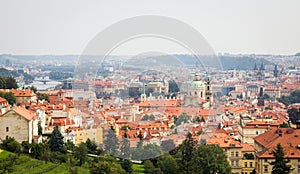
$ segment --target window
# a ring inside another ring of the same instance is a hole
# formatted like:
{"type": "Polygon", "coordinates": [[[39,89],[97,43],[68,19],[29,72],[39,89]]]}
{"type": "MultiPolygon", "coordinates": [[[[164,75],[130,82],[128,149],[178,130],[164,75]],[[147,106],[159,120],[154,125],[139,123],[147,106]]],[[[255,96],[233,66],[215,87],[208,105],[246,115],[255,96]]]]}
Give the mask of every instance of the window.
{"type": "Polygon", "coordinates": [[[298,166],[298,174],[300,171],[300,166],[298,166]]]}
{"type": "Polygon", "coordinates": [[[258,131],[256,131],[256,135],[258,135],[258,131]]]}
{"type": "Polygon", "coordinates": [[[231,166],[234,166],[234,161],[231,161],[231,166]]]}
{"type": "Polygon", "coordinates": [[[240,156],[239,155],[239,152],[236,152],[236,157],[240,156]]]}
{"type": "Polygon", "coordinates": [[[240,161],[236,160],[236,166],[239,166],[239,162],[240,161]]]}
{"type": "Polygon", "coordinates": [[[9,132],[9,127],[6,127],[6,132],[9,132]]]}
{"type": "Polygon", "coordinates": [[[244,167],[247,167],[247,162],[244,162],[244,167]]]}
{"type": "Polygon", "coordinates": [[[231,152],[231,157],[234,157],[234,152],[231,152]]]}
{"type": "Polygon", "coordinates": [[[250,163],[250,167],[253,167],[253,165],[251,161],[250,163]]]}
{"type": "Polygon", "coordinates": [[[264,163],[268,163],[268,160],[266,159],[264,159],[264,163]]]}
{"type": "Polygon", "coordinates": [[[268,166],[264,166],[264,172],[268,172],[268,166]]]}
{"type": "Polygon", "coordinates": [[[298,159],[298,163],[300,163],[300,159],[298,159]]]}

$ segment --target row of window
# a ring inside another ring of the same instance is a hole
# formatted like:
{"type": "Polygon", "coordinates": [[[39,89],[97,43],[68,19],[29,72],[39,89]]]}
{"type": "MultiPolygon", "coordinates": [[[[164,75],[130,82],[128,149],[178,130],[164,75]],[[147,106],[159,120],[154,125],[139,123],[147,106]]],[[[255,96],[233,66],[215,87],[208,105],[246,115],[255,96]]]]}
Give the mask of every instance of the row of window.
{"type": "Polygon", "coordinates": [[[239,156],[239,152],[234,152],[236,153],[232,152],[231,153],[231,157],[234,157],[234,154],[237,158],[239,156]]]}
{"type": "MultiPolygon", "coordinates": [[[[248,162],[244,162],[244,167],[248,167],[248,162]]],[[[253,162],[249,162],[249,167],[253,167],[253,162]]]]}
{"type": "Polygon", "coordinates": [[[238,160],[233,161],[232,159],[231,164],[231,166],[234,167],[235,166],[238,167],[239,165],[239,160],[238,160]],[[236,165],[234,165],[234,164],[235,164],[236,165]]]}

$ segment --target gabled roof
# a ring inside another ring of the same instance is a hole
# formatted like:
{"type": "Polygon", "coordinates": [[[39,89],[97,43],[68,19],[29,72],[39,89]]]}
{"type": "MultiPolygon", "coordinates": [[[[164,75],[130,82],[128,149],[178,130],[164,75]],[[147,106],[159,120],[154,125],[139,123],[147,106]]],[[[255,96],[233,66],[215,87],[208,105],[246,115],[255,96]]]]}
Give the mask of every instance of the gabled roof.
{"type": "Polygon", "coordinates": [[[27,120],[35,120],[37,117],[34,112],[33,112],[22,107],[13,107],[11,110],[0,116],[2,117],[6,115],[6,114],[10,112],[14,112],[23,117],[27,120]]]}

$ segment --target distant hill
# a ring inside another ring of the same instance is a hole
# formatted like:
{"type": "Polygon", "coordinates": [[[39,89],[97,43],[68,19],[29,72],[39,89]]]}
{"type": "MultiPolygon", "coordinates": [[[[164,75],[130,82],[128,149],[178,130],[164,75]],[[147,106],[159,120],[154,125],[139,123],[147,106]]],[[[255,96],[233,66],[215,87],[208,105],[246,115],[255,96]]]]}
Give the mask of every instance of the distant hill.
{"type": "MultiPolygon", "coordinates": [[[[180,64],[184,64],[188,66],[197,66],[201,67],[202,62],[206,66],[215,67],[221,65],[225,71],[226,70],[234,69],[239,70],[251,70],[254,68],[255,62],[259,67],[262,62],[265,65],[274,65],[273,63],[265,59],[261,58],[257,58],[254,56],[245,56],[227,55],[215,57],[214,58],[207,56],[198,56],[198,58],[192,55],[176,54],[171,55],[149,56],[137,57],[133,58],[135,59],[130,59],[126,62],[132,65],[145,64],[149,66],[155,66],[158,62],[161,64],[172,65],[176,66],[180,64]]],[[[29,61],[41,61],[43,60],[61,62],[68,62],[66,66],[69,72],[73,70],[72,64],[70,69],[70,63],[74,63],[74,64],[78,61],[79,55],[0,55],[0,60],[9,59],[15,62],[21,62],[25,63],[29,61]]],[[[108,59],[115,60],[126,59],[132,56],[108,56],[108,59]]],[[[54,68],[50,66],[43,69],[44,70],[51,70],[54,68]]],[[[64,65],[60,67],[64,70],[64,65]]],[[[300,52],[295,55],[300,55],[300,52]]]]}

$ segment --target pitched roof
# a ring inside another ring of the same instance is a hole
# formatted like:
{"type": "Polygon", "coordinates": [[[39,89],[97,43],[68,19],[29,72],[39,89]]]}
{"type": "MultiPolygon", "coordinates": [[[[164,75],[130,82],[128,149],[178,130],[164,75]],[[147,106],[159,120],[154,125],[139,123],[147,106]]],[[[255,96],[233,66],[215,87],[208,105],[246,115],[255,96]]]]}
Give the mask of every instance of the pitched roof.
{"type": "Polygon", "coordinates": [[[37,118],[34,112],[32,112],[22,107],[13,107],[12,110],[18,114],[24,117],[25,119],[30,120],[35,120],[37,118]]]}
{"type": "Polygon", "coordinates": [[[300,158],[300,138],[299,140],[300,134],[300,129],[284,128],[276,129],[278,128],[274,128],[254,138],[255,143],[259,144],[264,147],[264,150],[256,154],[258,157],[263,158],[274,158],[272,152],[278,143],[280,143],[283,148],[285,152],[286,157],[291,158],[300,158]]]}

